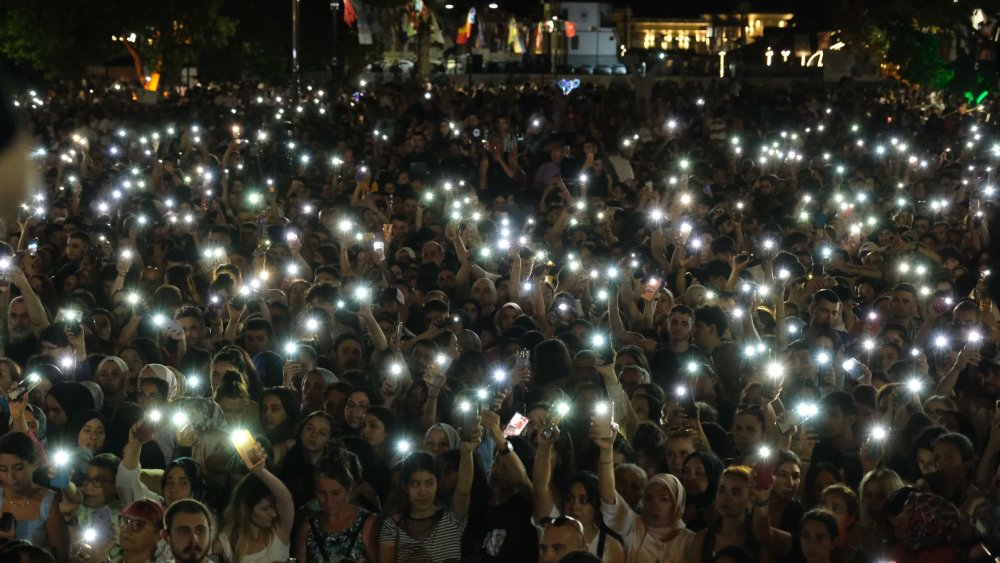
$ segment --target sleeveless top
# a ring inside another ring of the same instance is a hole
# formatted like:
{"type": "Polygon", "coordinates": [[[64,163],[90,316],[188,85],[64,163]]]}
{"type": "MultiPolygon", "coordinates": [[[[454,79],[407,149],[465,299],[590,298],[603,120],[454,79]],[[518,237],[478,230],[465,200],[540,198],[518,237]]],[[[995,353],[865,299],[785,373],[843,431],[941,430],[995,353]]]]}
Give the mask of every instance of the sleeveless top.
{"type": "Polygon", "coordinates": [[[352,523],[344,531],[332,533],[323,531],[321,522],[313,515],[308,518],[309,528],[306,538],[307,553],[310,561],[329,563],[337,563],[345,559],[362,562],[367,561],[367,554],[364,543],[363,530],[366,520],[372,513],[359,507],[358,513],[352,523]]]}
{"type": "MultiPolygon", "coordinates": [[[[290,550],[290,545],[282,542],[277,537],[273,537],[269,545],[264,549],[255,553],[246,555],[240,558],[240,563],[272,563],[276,561],[285,561],[289,558],[290,550]]],[[[223,552],[223,556],[226,561],[235,561],[231,543],[224,531],[220,532],[218,538],[223,552]]]]}
{"type": "MultiPolygon", "coordinates": [[[[15,530],[17,539],[30,541],[34,545],[44,548],[49,548],[49,543],[45,527],[46,522],[51,510],[56,493],[51,490],[47,490],[45,496],[42,500],[40,506],[38,519],[29,521],[17,520],[15,530]]],[[[0,507],[2,507],[4,500],[4,489],[0,486],[0,507]]]]}

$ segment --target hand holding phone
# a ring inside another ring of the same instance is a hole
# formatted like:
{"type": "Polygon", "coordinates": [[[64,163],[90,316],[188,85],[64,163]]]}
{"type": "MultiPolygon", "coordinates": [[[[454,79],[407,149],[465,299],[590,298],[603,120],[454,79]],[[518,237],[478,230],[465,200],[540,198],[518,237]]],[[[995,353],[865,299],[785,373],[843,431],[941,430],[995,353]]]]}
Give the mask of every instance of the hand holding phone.
{"type": "Polygon", "coordinates": [[[771,449],[766,446],[761,446],[754,455],[756,460],[752,466],[754,474],[754,482],[755,490],[760,491],[770,491],[774,484],[775,480],[774,475],[776,468],[776,455],[771,449]]]}

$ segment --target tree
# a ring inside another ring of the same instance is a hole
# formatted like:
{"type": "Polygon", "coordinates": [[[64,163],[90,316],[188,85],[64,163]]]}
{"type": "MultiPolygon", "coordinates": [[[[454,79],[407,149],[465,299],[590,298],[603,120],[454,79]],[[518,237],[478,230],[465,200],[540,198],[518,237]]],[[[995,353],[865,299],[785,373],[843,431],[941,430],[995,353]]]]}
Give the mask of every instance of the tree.
{"type": "Polygon", "coordinates": [[[135,38],[125,47],[139,62],[141,83],[146,74],[158,72],[170,78],[176,77],[180,69],[196,63],[203,51],[224,48],[236,28],[236,21],[222,14],[223,0],[157,0],[153,2],[120,2],[89,0],[4,0],[4,6],[0,13],[0,51],[14,62],[29,65],[49,78],[66,77],[74,78],[83,75],[88,64],[100,64],[109,58],[122,54],[123,42],[111,40],[135,38]]]}
{"type": "Polygon", "coordinates": [[[13,62],[31,67],[50,79],[62,77],[77,77],[84,73],[86,65],[100,62],[112,53],[112,44],[108,41],[113,27],[114,10],[112,6],[92,0],[4,0],[0,15],[0,52],[13,62]]]}
{"type": "Polygon", "coordinates": [[[982,0],[974,3],[968,0],[885,0],[878,2],[863,0],[835,0],[823,5],[825,10],[816,20],[842,32],[842,39],[853,47],[867,50],[875,57],[898,69],[899,77],[914,84],[928,87],[961,89],[969,72],[964,66],[975,63],[974,57],[969,56],[974,43],[971,39],[974,34],[971,17],[974,9],[979,8],[990,15],[1000,13],[1000,0],[982,0]]]}

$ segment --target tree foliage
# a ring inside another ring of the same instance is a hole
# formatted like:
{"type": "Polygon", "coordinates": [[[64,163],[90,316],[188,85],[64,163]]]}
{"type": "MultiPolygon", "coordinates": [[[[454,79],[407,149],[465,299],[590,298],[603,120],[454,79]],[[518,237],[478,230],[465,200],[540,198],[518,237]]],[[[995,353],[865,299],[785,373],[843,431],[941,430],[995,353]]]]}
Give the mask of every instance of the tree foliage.
{"type": "Polygon", "coordinates": [[[854,47],[865,49],[898,70],[899,76],[912,83],[928,87],[961,89],[969,74],[963,65],[974,64],[974,57],[968,56],[973,44],[972,13],[978,8],[989,14],[1000,14],[1000,0],[981,0],[974,2],[967,0],[886,0],[875,2],[864,0],[835,0],[827,4],[823,19],[841,31],[845,40],[854,47]]]}
{"type": "Polygon", "coordinates": [[[112,41],[112,37],[136,35],[136,47],[150,71],[160,71],[170,75],[187,65],[195,64],[203,52],[224,47],[235,32],[237,20],[224,16],[222,10],[224,0],[167,0],[122,2],[89,0],[3,0],[3,7],[0,11],[0,53],[16,63],[29,66],[49,78],[81,76],[88,65],[97,64],[128,54],[120,43],[112,41]]]}

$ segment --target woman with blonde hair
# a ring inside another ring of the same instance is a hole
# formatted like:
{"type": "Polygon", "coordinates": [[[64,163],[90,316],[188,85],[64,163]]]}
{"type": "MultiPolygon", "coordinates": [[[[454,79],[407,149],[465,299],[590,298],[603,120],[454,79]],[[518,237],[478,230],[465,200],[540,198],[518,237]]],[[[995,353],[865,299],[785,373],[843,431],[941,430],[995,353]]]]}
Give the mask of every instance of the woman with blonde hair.
{"type": "Polygon", "coordinates": [[[883,542],[888,536],[888,531],[883,522],[882,514],[886,500],[895,492],[904,487],[904,483],[898,474],[888,468],[879,468],[867,473],[863,478],[858,489],[860,509],[860,546],[862,551],[866,553],[876,553],[883,542]]]}

